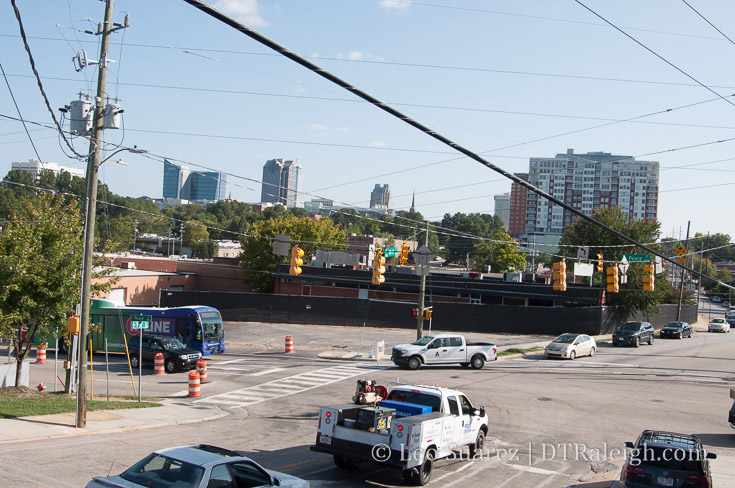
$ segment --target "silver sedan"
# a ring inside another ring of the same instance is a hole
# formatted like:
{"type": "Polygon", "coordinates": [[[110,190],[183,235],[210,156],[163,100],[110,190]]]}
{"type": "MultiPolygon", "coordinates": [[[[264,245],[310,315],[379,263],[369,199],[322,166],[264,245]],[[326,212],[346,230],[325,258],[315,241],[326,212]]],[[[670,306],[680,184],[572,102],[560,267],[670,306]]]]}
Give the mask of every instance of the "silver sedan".
{"type": "Polygon", "coordinates": [[[596,349],[596,343],[595,339],[585,334],[566,333],[559,336],[546,346],[545,353],[547,357],[567,358],[572,360],[579,356],[594,356],[596,349]]]}
{"type": "Polygon", "coordinates": [[[728,333],[730,330],[730,324],[723,318],[714,318],[709,321],[708,327],[708,332],[719,332],[728,333]]]}

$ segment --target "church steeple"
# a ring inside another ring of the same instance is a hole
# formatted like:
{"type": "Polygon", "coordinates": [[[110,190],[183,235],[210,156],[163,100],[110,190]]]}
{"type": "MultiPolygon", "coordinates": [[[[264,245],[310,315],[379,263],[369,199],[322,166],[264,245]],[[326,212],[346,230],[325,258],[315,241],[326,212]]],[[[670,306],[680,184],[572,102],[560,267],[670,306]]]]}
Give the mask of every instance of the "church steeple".
{"type": "Polygon", "coordinates": [[[410,213],[416,213],[415,204],[415,188],[413,191],[412,199],[412,203],[410,209],[410,213]]]}

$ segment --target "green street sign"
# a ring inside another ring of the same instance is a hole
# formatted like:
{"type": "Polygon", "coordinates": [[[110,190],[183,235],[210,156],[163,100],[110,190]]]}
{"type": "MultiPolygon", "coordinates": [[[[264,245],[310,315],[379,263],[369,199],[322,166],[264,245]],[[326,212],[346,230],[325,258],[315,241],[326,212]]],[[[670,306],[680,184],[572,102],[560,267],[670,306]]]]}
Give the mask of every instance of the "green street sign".
{"type": "Polygon", "coordinates": [[[384,257],[386,257],[386,258],[395,256],[397,254],[398,250],[396,247],[389,247],[384,250],[384,257]]]}
{"type": "Polygon", "coordinates": [[[131,327],[133,330],[144,329],[148,329],[152,320],[152,316],[148,315],[142,315],[138,316],[130,316],[131,327]]]}
{"type": "Polygon", "coordinates": [[[650,254],[626,254],[622,256],[621,257],[621,261],[623,256],[624,257],[626,258],[628,262],[647,262],[651,261],[651,257],[650,254]]]}

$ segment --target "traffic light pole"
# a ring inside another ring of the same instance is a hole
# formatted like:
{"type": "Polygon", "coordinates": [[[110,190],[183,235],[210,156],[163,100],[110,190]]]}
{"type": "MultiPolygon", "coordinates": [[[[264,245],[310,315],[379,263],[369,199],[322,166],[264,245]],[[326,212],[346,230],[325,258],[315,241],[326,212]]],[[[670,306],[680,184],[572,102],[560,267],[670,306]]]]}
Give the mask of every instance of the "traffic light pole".
{"type": "MultiPolygon", "coordinates": [[[[422,266],[420,282],[419,299],[417,319],[417,340],[422,338],[423,333],[424,307],[425,294],[426,274],[428,270],[428,265],[422,266]]],[[[425,244],[428,248],[428,220],[426,223],[425,244]]]]}
{"type": "MultiPolygon", "coordinates": [[[[676,320],[680,321],[681,310],[683,297],[683,288],[685,273],[685,268],[681,266],[681,271],[680,290],[679,299],[677,309],[677,315],[676,320]]],[[[688,221],[685,245],[684,247],[688,249],[688,245],[690,226],[690,221],[688,221]]],[[[697,308],[699,305],[697,303],[697,308]]]]}
{"type": "Polygon", "coordinates": [[[89,328],[91,297],[91,273],[93,261],[93,247],[94,243],[98,174],[102,137],[104,126],[104,101],[106,86],[107,60],[112,24],[113,0],[106,0],[105,17],[102,26],[97,93],[94,111],[93,130],[90,140],[90,146],[86,178],[87,202],[85,226],[84,257],[83,261],[81,307],[81,316],[79,336],[79,359],[78,363],[79,377],[77,392],[77,407],[75,425],[78,429],[86,427],[86,415],[87,405],[86,390],[87,336],[89,328]]]}

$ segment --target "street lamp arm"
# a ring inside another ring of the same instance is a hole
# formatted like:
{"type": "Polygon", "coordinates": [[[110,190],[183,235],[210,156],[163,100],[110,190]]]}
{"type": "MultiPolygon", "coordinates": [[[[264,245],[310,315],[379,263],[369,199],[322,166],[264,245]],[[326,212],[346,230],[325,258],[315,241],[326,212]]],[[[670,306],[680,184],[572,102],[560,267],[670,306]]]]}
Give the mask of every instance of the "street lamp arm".
{"type": "Polygon", "coordinates": [[[139,149],[136,147],[132,148],[121,148],[115,151],[103,160],[98,163],[97,167],[101,166],[104,163],[112,159],[116,155],[120,153],[125,151],[130,152],[134,154],[143,154],[148,152],[147,150],[139,149]]]}

